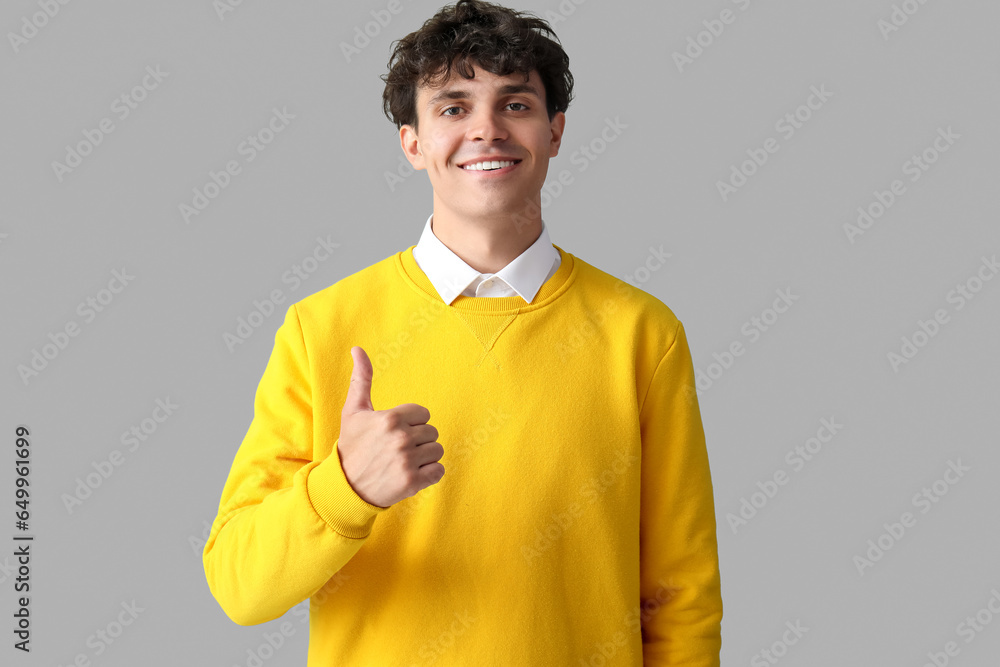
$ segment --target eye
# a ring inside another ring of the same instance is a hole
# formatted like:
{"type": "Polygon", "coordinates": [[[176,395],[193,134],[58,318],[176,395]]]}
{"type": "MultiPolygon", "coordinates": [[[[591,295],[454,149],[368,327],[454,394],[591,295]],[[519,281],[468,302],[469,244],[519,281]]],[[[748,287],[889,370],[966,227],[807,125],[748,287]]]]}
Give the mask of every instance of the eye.
{"type": "Polygon", "coordinates": [[[443,110],[442,115],[451,116],[456,115],[447,113],[452,109],[460,109],[460,107],[456,106],[452,106],[443,110]]]}
{"type": "Polygon", "coordinates": [[[516,109],[519,110],[527,110],[528,108],[526,105],[520,102],[513,102],[508,105],[508,106],[513,105],[518,105],[522,107],[522,109],[516,109]]]}

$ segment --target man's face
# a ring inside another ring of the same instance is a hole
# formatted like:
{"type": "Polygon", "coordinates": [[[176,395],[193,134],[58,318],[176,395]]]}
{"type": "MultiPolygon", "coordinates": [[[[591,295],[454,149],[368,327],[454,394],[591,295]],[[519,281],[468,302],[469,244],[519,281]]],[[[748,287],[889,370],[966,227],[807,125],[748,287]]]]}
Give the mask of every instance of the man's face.
{"type": "Polygon", "coordinates": [[[433,88],[419,87],[417,93],[417,111],[419,134],[408,124],[400,128],[401,145],[414,169],[426,169],[434,191],[434,210],[464,219],[481,219],[525,213],[537,204],[547,172],[549,158],[557,156],[565,121],[565,114],[559,111],[549,121],[546,109],[545,90],[537,71],[531,71],[527,83],[519,72],[501,78],[474,66],[475,77],[467,80],[452,70],[449,80],[433,88]],[[464,168],[486,160],[516,163],[493,171],[472,170],[464,168]]]}

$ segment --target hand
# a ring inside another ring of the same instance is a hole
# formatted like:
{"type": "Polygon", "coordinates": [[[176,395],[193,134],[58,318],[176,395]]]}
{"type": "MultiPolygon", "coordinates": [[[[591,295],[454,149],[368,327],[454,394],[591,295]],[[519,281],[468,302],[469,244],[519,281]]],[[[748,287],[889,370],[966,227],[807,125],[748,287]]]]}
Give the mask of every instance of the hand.
{"type": "Polygon", "coordinates": [[[414,403],[406,403],[387,410],[374,410],[371,400],[373,369],[367,354],[360,346],[351,347],[353,366],[350,384],[342,412],[340,434],[337,446],[341,464],[348,481],[359,496],[371,505],[387,507],[440,481],[446,471],[439,461],[444,454],[443,446],[437,442],[438,430],[428,423],[430,416],[429,409],[414,403]]]}

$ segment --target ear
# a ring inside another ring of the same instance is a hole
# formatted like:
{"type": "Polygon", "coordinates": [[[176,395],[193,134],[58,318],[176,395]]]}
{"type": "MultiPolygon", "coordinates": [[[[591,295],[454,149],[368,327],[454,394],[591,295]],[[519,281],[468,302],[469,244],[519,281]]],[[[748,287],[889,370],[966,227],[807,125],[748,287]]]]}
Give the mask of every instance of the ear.
{"type": "Polygon", "coordinates": [[[401,146],[404,153],[411,165],[415,170],[421,170],[426,168],[425,161],[419,143],[419,139],[415,130],[410,124],[405,124],[400,127],[399,133],[401,146]]]}
{"type": "Polygon", "coordinates": [[[565,113],[560,111],[554,115],[550,125],[551,131],[550,153],[549,157],[557,157],[565,126],[565,113]]]}

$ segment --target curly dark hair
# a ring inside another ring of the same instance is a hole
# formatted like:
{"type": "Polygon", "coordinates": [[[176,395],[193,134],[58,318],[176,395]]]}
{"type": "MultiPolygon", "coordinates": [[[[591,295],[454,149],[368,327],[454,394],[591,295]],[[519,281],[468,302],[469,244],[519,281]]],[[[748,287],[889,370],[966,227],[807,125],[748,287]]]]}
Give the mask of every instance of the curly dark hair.
{"type": "Polygon", "coordinates": [[[536,70],[544,86],[549,121],[560,111],[566,111],[572,98],[573,78],[569,70],[569,59],[548,23],[541,18],[481,0],[459,0],[454,4],[443,7],[418,30],[395,42],[388,64],[389,73],[380,77],[386,84],[383,93],[383,111],[399,130],[405,123],[417,128],[416,98],[418,86],[435,86],[449,77],[453,66],[463,78],[470,79],[475,75],[469,61],[497,76],[506,76],[514,72],[523,73],[527,82],[531,70],[536,70]],[[545,35],[551,34],[555,41],[545,35]]]}

